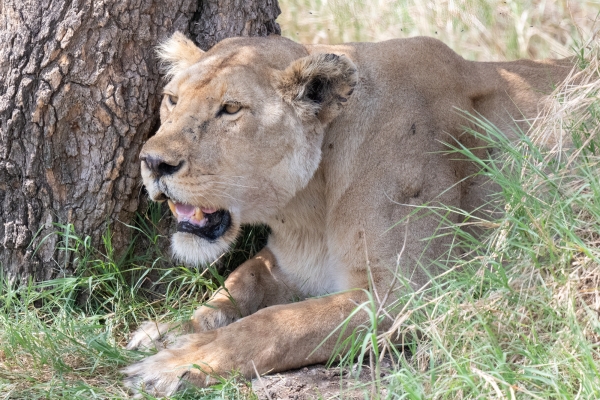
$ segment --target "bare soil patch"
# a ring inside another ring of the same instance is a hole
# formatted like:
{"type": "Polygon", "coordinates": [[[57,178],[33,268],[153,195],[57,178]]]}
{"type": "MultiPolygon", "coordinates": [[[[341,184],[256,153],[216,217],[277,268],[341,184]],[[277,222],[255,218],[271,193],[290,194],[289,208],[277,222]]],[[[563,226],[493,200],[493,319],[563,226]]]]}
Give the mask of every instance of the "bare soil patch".
{"type": "MultiPolygon", "coordinates": [[[[358,374],[358,365],[356,364],[351,368],[334,367],[328,368],[323,365],[315,365],[295,370],[260,377],[252,380],[252,389],[260,400],[293,400],[326,399],[339,399],[358,400],[372,397],[373,391],[377,390],[372,383],[373,379],[372,372],[369,366],[363,366],[358,374]]],[[[383,360],[381,364],[382,377],[388,375],[392,369],[391,361],[383,360]]],[[[384,398],[387,394],[385,387],[379,394],[384,398]]]]}

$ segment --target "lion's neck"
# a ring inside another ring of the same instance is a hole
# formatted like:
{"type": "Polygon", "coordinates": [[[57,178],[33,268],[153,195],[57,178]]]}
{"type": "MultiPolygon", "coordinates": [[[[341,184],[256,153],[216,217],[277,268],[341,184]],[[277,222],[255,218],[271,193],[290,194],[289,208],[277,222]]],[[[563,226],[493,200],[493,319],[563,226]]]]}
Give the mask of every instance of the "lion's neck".
{"type": "Polygon", "coordinates": [[[268,246],[275,256],[280,267],[289,280],[307,295],[320,295],[334,292],[344,289],[343,282],[340,282],[339,269],[336,273],[335,262],[327,248],[325,185],[320,168],[307,187],[298,193],[269,223],[272,232],[269,237],[268,246]]]}

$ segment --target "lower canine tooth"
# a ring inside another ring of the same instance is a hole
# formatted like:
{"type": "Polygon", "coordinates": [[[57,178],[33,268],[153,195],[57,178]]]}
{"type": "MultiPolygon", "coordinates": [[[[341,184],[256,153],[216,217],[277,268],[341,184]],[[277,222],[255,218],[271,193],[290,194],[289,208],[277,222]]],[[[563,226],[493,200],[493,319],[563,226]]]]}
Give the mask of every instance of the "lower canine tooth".
{"type": "Polygon", "coordinates": [[[195,220],[200,221],[204,218],[204,215],[200,208],[196,208],[195,211],[194,216],[193,216],[195,220]]]}

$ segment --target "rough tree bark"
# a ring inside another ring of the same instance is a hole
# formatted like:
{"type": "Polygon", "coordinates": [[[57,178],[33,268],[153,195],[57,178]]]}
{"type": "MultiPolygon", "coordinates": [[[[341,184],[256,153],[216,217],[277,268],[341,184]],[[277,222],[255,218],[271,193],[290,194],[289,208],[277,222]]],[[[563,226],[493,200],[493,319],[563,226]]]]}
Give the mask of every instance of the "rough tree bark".
{"type": "Polygon", "coordinates": [[[191,25],[190,34],[201,49],[207,50],[218,42],[228,37],[243,36],[266,36],[270,34],[281,34],[280,27],[275,21],[280,12],[277,0],[257,0],[253,1],[241,0],[215,0],[211,1],[199,1],[199,8],[194,17],[195,23],[191,25]]]}
{"type": "Polygon", "coordinates": [[[0,270],[11,279],[23,280],[30,277],[38,281],[70,273],[69,260],[56,250],[59,237],[54,224],[72,224],[79,236],[90,236],[92,244],[97,246],[109,223],[113,234],[113,245],[117,250],[126,247],[130,234],[124,223],[129,223],[138,207],[141,193],[138,154],[143,142],[156,129],[161,80],[152,50],[157,42],[177,30],[198,38],[204,49],[229,36],[280,33],[275,20],[280,11],[276,0],[235,1],[211,0],[0,0],[0,270]]]}

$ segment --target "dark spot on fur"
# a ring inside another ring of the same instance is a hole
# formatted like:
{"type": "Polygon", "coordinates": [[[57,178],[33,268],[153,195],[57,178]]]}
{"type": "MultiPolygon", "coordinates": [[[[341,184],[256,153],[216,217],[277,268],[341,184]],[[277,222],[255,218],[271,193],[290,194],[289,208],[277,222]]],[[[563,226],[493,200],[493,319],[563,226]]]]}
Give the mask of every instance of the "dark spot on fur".
{"type": "Polygon", "coordinates": [[[328,146],[328,147],[330,150],[334,148],[333,142],[332,144],[331,142],[328,146]]]}
{"type": "Polygon", "coordinates": [[[155,387],[158,381],[158,379],[157,378],[153,378],[144,382],[146,390],[147,389],[151,389],[155,387]]]}
{"type": "Polygon", "coordinates": [[[346,102],[347,102],[347,98],[341,97],[340,96],[339,101],[343,103],[346,102]]]}
{"type": "Polygon", "coordinates": [[[349,96],[353,94],[354,90],[354,88],[353,88],[345,95],[349,96]]]}
{"type": "Polygon", "coordinates": [[[359,231],[358,234],[359,239],[362,239],[364,237],[364,233],[363,231],[359,231]]]}
{"type": "Polygon", "coordinates": [[[412,135],[416,134],[416,126],[414,122],[411,126],[410,130],[411,134],[414,134],[412,135]]]}
{"type": "Polygon", "coordinates": [[[413,194],[412,197],[415,198],[419,197],[421,193],[419,189],[418,191],[415,191],[417,192],[413,194]]]}
{"type": "Polygon", "coordinates": [[[209,125],[209,121],[205,121],[200,125],[198,127],[199,130],[204,133],[206,132],[209,125]]]}
{"type": "Polygon", "coordinates": [[[283,225],[285,222],[285,220],[283,219],[281,221],[283,225]]]}

